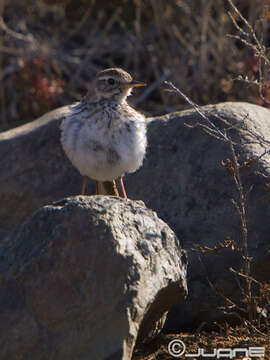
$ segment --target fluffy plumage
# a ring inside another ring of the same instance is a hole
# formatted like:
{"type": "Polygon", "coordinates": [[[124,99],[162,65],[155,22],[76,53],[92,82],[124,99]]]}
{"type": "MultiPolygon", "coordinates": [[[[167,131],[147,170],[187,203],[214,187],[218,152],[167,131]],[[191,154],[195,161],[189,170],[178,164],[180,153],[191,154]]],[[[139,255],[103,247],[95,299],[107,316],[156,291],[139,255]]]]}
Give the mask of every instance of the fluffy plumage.
{"type": "Polygon", "coordinates": [[[87,97],[80,102],[71,106],[61,126],[62,133],[61,138],[61,142],[66,155],[82,175],[100,181],[111,181],[128,172],[134,172],[142,165],[145,154],[147,142],[146,139],[146,126],[145,117],[127,104],[126,97],[130,94],[132,87],[143,85],[141,83],[133,81],[130,75],[121,69],[108,69],[99,73],[95,81],[95,88],[96,94],[94,98],[87,97]]]}

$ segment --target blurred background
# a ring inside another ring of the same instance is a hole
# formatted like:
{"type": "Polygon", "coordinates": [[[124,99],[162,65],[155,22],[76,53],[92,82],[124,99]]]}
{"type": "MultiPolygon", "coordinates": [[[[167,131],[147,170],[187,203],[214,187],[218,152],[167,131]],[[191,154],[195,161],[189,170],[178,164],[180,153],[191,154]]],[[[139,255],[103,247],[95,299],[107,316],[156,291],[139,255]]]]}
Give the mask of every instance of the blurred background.
{"type": "MultiPolygon", "coordinates": [[[[164,80],[171,81],[192,100],[200,105],[229,101],[247,101],[269,107],[270,94],[267,87],[263,90],[265,99],[259,96],[258,86],[235,80],[241,74],[254,81],[259,73],[258,60],[252,49],[238,40],[229,37],[228,34],[239,34],[239,30],[228,15],[228,10],[232,11],[233,18],[238,26],[243,27],[243,22],[237,13],[233,11],[227,0],[38,0],[0,0],[0,132],[30,121],[52,109],[78,101],[91,87],[91,80],[100,69],[115,66],[122,67],[133,75],[135,79],[146,82],[148,88],[136,90],[136,96],[129,98],[129,102],[148,115],[157,115],[190,107],[183,98],[174,93],[166,91],[164,80]]],[[[270,0],[234,0],[235,4],[254,29],[260,41],[267,47],[269,43],[270,0]]],[[[265,72],[265,84],[269,79],[265,72]]]]}

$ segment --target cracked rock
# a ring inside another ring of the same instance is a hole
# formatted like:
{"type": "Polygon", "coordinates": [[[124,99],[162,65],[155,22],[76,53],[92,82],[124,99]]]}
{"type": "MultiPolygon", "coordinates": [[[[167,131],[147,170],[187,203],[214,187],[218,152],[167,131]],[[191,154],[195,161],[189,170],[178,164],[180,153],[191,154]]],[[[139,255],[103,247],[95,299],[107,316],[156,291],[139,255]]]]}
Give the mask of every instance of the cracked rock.
{"type": "Polygon", "coordinates": [[[187,292],[186,283],[186,256],[180,245],[179,241],[171,229],[140,201],[134,201],[111,197],[96,196],[88,197],[79,196],[68,198],[44,207],[39,210],[13,233],[2,241],[0,247],[0,302],[1,306],[0,321],[0,359],[44,359],[60,360],[131,359],[133,349],[136,342],[143,341],[158,331],[157,327],[164,315],[174,305],[184,300],[187,292]]]}

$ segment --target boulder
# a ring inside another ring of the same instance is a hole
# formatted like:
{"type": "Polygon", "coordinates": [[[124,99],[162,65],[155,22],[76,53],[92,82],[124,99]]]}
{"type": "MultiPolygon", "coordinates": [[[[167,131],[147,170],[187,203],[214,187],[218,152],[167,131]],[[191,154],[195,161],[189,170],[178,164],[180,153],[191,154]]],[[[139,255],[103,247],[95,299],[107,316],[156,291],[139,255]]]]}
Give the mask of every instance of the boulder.
{"type": "MultiPolygon", "coordinates": [[[[232,159],[230,145],[203,132],[197,123],[207,124],[194,109],[181,112],[169,114],[163,117],[151,119],[148,128],[149,147],[145,164],[141,170],[126,177],[128,195],[143,200],[149,208],[154,209],[158,214],[176,233],[188,254],[189,263],[188,272],[188,281],[189,293],[187,301],[169,312],[165,329],[171,332],[182,330],[196,330],[203,323],[212,323],[216,321],[234,321],[235,317],[226,317],[218,307],[224,305],[222,293],[238,303],[241,293],[235,275],[229,271],[230,266],[239,271],[243,268],[240,254],[229,247],[216,251],[203,253],[196,250],[196,246],[213,248],[226,239],[235,241],[235,247],[242,247],[241,221],[231,199],[238,201],[239,195],[231,173],[221,165],[222,160],[232,159]],[[196,127],[187,127],[186,124],[196,127]]],[[[220,129],[232,127],[227,132],[235,143],[234,147],[240,163],[255,159],[249,166],[241,167],[240,172],[246,199],[246,216],[248,232],[248,242],[249,254],[252,258],[252,275],[261,281],[269,281],[270,255],[269,237],[270,227],[270,200],[269,193],[270,173],[270,111],[262,107],[246,103],[226,103],[201,107],[202,112],[220,129]]]]}
{"type": "MultiPolygon", "coordinates": [[[[241,256],[230,248],[225,248],[215,253],[201,253],[193,250],[196,245],[213,248],[225,239],[234,239],[236,246],[242,246],[241,223],[231,200],[238,199],[238,193],[230,172],[220,162],[232,157],[231,150],[227,143],[205,133],[196,124],[204,121],[194,109],[148,119],[148,151],[143,167],[136,172],[125,177],[126,187],[129,198],[143,200],[148,208],[153,209],[176,232],[189,256],[189,269],[188,274],[189,294],[188,301],[169,313],[166,330],[195,329],[204,321],[215,321],[221,318],[221,312],[214,309],[222,303],[222,297],[214,291],[209,282],[216,288],[220,289],[228,296],[239,297],[240,293],[233,276],[227,269],[231,266],[239,270],[241,263],[241,256]],[[191,129],[186,124],[196,126],[191,129]]],[[[0,134],[0,197],[2,206],[0,210],[0,231],[8,231],[18,224],[40,206],[63,197],[80,193],[81,179],[64,155],[59,142],[59,123],[64,116],[65,108],[49,113],[37,121],[16,129],[0,134]]],[[[263,157],[240,169],[244,190],[247,197],[247,215],[249,251],[253,259],[253,274],[264,280],[269,280],[269,255],[270,205],[267,184],[269,180],[270,158],[267,152],[263,157]]],[[[227,130],[236,144],[235,149],[241,163],[260,156],[269,148],[266,143],[262,144],[261,137],[270,142],[270,111],[263,107],[246,103],[224,103],[202,107],[201,111],[207,116],[221,129],[228,128],[230,123],[234,127],[227,130]],[[222,121],[216,117],[222,117],[222,121]]],[[[89,182],[88,193],[94,193],[94,182],[89,182]]]]}
{"type": "Polygon", "coordinates": [[[59,126],[65,115],[69,107],[67,106],[48,113],[36,120],[27,124],[0,134],[0,198],[2,205],[0,208],[0,232],[10,231],[25,220],[29,216],[40,207],[53,201],[72,195],[78,195],[80,192],[80,176],[71,164],[64,154],[60,144],[60,131],[59,126]]]}
{"type": "Polygon", "coordinates": [[[186,285],[186,256],[180,245],[179,241],[171,229],[141,202],[112,197],[96,196],[88,197],[78,196],[68,198],[42,208],[38,211],[12,234],[4,238],[0,244],[0,358],[4,360],[31,359],[75,360],[130,359],[136,341],[142,341],[157,332],[160,320],[169,308],[185,298],[187,290],[186,285]]]}

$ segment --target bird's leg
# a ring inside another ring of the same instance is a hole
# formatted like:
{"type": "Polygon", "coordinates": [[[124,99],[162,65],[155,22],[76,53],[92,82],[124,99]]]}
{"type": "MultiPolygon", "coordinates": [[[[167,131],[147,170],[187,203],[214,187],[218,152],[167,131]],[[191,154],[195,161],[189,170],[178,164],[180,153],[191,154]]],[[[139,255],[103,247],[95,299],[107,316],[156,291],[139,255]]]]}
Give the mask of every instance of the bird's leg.
{"type": "Polygon", "coordinates": [[[88,179],[88,177],[87,176],[83,176],[82,188],[81,193],[83,195],[85,195],[87,185],[88,179]]]}
{"type": "Polygon", "coordinates": [[[121,187],[122,193],[124,198],[128,198],[127,197],[124,185],[122,176],[120,176],[118,177],[121,187]]]}
{"type": "Polygon", "coordinates": [[[115,196],[119,196],[115,181],[114,180],[112,181],[103,181],[105,182],[100,181],[96,181],[96,194],[99,195],[106,195],[115,196]]]}
{"type": "Polygon", "coordinates": [[[115,180],[112,181],[113,185],[113,188],[114,196],[119,196],[119,195],[116,184],[115,180]]]}

